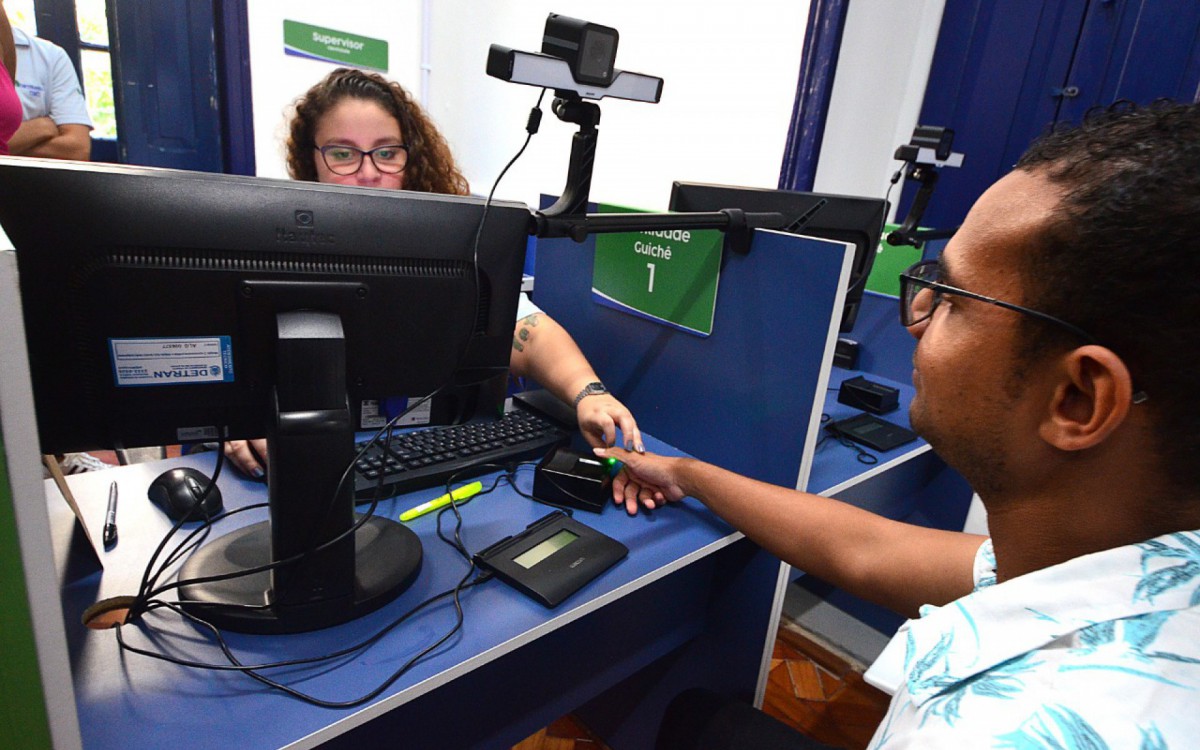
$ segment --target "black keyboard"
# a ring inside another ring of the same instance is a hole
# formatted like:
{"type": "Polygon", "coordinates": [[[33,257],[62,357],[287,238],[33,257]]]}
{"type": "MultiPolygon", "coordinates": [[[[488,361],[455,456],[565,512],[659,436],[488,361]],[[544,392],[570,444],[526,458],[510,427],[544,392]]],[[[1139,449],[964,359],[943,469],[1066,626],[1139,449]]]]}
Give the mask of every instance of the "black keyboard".
{"type": "MultiPolygon", "coordinates": [[[[368,502],[377,496],[383,498],[443,484],[451,474],[470,475],[470,469],[481,464],[506,464],[541,458],[553,448],[567,443],[571,435],[556,423],[525,410],[513,410],[497,420],[476,422],[404,432],[394,434],[386,452],[382,438],[357,461],[355,475],[355,502],[368,502]]],[[[356,454],[361,451],[365,443],[356,445],[356,454]]],[[[493,470],[484,467],[479,473],[493,470]]]]}

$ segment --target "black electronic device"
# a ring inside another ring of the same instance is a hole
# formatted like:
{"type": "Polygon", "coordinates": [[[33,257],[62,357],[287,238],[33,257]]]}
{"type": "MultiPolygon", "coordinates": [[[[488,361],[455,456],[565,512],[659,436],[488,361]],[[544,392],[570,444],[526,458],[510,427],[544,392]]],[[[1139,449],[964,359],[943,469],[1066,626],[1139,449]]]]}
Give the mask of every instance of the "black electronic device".
{"type": "Polygon", "coordinates": [[[592,455],[561,447],[547,454],[535,469],[533,488],[533,495],[538,499],[557,505],[598,513],[611,503],[611,476],[609,464],[592,455]]]}
{"type": "Polygon", "coordinates": [[[897,388],[869,380],[863,375],[843,381],[838,392],[838,402],[867,412],[878,414],[882,414],[895,410],[899,404],[899,392],[897,388]]]}
{"type": "Polygon", "coordinates": [[[961,167],[965,155],[951,151],[954,135],[953,129],[936,126],[917,125],[909,144],[898,146],[893,157],[906,165],[896,172],[890,181],[893,185],[903,176],[919,185],[906,216],[899,227],[888,235],[887,240],[893,246],[908,245],[921,248],[925,241],[951,237],[957,231],[957,227],[946,229],[922,229],[918,228],[939,176],[939,167],[961,167]]]}
{"type": "Polygon", "coordinates": [[[845,369],[852,370],[857,368],[860,354],[860,346],[858,342],[850,339],[840,338],[836,341],[833,361],[833,365],[840,368],[845,369]]]}
{"type": "Polygon", "coordinates": [[[532,523],[520,534],[501,540],[474,555],[477,564],[547,607],[554,607],[629,554],[628,548],[620,542],[575,520],[561,511],[556,511],[532,523]]]}
{"type": "MultiPolygon", "coordinates": [[[[652,214],[586,214],[599,134],[600,111],[597,101],[606,97],[654,103],[661,99],[663,79],[614,68],[618,37],[616,29],[556,14],[549,14],[545,27],[541,53],[524,52],[495,44],[490,46],[486,64],[486,74],[504,81],[553,89],[555,97],[550,108],[559,120],[580,127],[572,141],[566,186],[555,204],[535,214],[533,233],[540,237],[570,237],[581,243],[587,235],[605,232],[652,231],[679,228],[716,229],[729,233],[728,246],[741,253],[747,251],[751,228],[781,226],[784,218],[775,212],[748,213],[735,208],[682,216],[674,213],[652,214]]],[[[540,121],[540,108],[532,114],[527,130],[534,134],[540,121]]]]}
{"type": "Polygon", "coordinates": [[[254,632],[296,632],[336,625],[383,605],[409,586],[421,564],[421,542],[400,523],[375,516],[358,524],[346,471],[352,462],[357,404],[390,396],[425,396],[440,388],[504,387],[531,213],[524,204],[493,201],[481,232],[484,199],[138,167],[4,157],[0,159],[0,222],[15,247],[42,453],[268,436],[270,520],[215,538],[198,549],[180,571],[180,580],[230,574],[227,580],[181,586],[181,601],[219,627],[254,632]],[[45,221],[46,205],[70,206],[69,220],[45,221]],[[273,569],[246,576],[247,568],[273,564],[273,569]]]}
{"type": "Polygon", "coordinates": [[[149,499],[164,511],[173,522],[182,519],[189,521],[199,521],[213,517],[223,510],[223,500],[220,488],[214,485],[208,490],[212,480],[198,469],[187,467],[177,467],[163,472],[151,482],[147,492],[149,499]]]}
{"type": "Polygon", "coordinates": [[[841,333],[849,332],[853,328],[879,244],[889,205],[884,199],[818,193],[683,182],[673,183],[669,207],[671,211],[698,212],[737,209],[750,213],[778,213],[785,217],[784,231],[850,243],[855,248],[840,326],[841,333]]]}
{"type": "Polygon", "coordinates": [[[661,97],[663,82],[661,78],[616,69],[615,61],[619,36],[617,29],[557,14],[550,13],[544,28],[541,53],[526,52],[495,44],[490,46],[486,66],[487,75],[506,81],[554,89],[556,97],[592,99],[611,97],[644,102],[658,102],[661,97]]]}
{"type": "Polygon", "coordinates": [[[481,420],[463,424],[408,431],[393,436],[390,441],[381,440],[370,446],[360,444],[355,476],[355,497],[359,503],[442,484],[450,477],[464,478],[474,473],[484,473],[495,470],[496,465],[508,465],[541,458],[556,447],[566,443],[570,436],[566,430],[535,413],[522,409],[515,409],[494,420],[481,420]]]}
{"type": "Polygon", "coordinates": [[[577,433],[578,425],[576,409],[545,389],[539,387],[515,393],[512,398],[514,402],[520,404],[522,408],[528,409],[550,420],[564,429],[577,433]]]}
{"type": "Polygon", "coordinates": [[[546,19],[541,53],[566,60],[576,82],[606,87],[611,84],[616,71],[615,64],[619,35],[616,29],[551,12],[546,19]]]}
{"type": "Polygon", "coordinates": [[[868,413],[829,423],[825,429],[832,434],[842,436],[878,451],[884,452],[916,440],[918,436],[912,431],[868,413]]]}

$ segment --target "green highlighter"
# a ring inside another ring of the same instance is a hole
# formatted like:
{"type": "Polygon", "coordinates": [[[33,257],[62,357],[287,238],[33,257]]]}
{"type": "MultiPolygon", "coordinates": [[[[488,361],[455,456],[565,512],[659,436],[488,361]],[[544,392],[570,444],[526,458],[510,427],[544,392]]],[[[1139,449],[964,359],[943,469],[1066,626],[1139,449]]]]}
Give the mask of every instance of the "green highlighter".
{"type": "Polygon", "coordinates": [[[399,520],[403,522],[409,521],[432,511],[440,509],[450,504],[452,500],[457,501],[465,500],[481,492],[483,488],[481,481],[476,481],[453,490],[449,493],[442,495],[432,500],[414,507],[400,514],[399,520]]]}

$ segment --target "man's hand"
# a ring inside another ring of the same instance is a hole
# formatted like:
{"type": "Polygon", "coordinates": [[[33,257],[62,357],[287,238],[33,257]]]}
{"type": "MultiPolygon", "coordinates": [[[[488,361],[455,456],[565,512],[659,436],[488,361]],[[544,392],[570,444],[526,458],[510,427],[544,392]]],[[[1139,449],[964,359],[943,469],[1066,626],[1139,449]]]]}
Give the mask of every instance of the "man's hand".
{"type": "Polygon", "coordinates": [[[640,433],[633,415],[625,405],[610,394],[597,394],[581,399],[577,407],[577,417],[580,430],[587,441],[594,449],[614,445],[616,440],[616,428],[619,427],[623,436],[625,448],[641,453],[645,451],[640,433]]]}
{"type": "Polygon", "coordinates": [[[670,502],[680,501],[689,494],[681,484],[680,476],[689,459],[665,457],[647,453],[635,453],[619,448],[594,448],[595,455],[604,458],[615,458],[625,465],[613,481],[613,499],[615,504],[624,505],[628,515],[636,515],[639,505],[649,510],[661,507],[670,502]]]}

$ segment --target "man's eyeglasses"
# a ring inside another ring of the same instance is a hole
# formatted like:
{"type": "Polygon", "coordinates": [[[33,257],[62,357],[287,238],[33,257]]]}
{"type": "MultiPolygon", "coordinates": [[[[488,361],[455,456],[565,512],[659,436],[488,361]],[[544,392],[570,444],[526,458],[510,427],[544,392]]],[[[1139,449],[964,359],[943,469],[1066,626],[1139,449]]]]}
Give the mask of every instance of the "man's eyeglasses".
{"type": "MultiPolygon", "coordinates": [[[[903,326],[910,327],[930,318],[939,304],[946,295],[953,295],[976,300],[1024,314],[1057,326],[1070,332],[1088,344],[1098,343],[1094,337],[1076,326],[1053,316],[1036,310],[957,288],[940,282],[941,270],[936,259],[916,263],[900,275],[900,318],[903,326]]],[[[1133,403],[1143,403],[1147,398],[1147,394],[1135,388],[1133,403]]]]}
{"type": "Polygon", "coordinates": [[[900,275],[901,321],[907,328],[930,318],[945,295],[950,294],[984,302],[1025,314],[1061,327],[1071,332],[1088,343],[1096,343],[1094,337],[1077,327],[1060,319],[1032,309],[950,286],[940,282],[941,270],[936,259],[916,263],[900,275]]]}
{"type": "Polygon", "coordinates": [[[330,172],[342,176],[355,175],[361,168],[364,162],[364,157],[369,157],[377,170],[383,173],[394,174],[402,172],[406,167],[408,156],[408,147],[404,144],[392,144],[380,146],[369,150],[364,150],[348,145],[332,144],[317,148],[330,172]]]}

